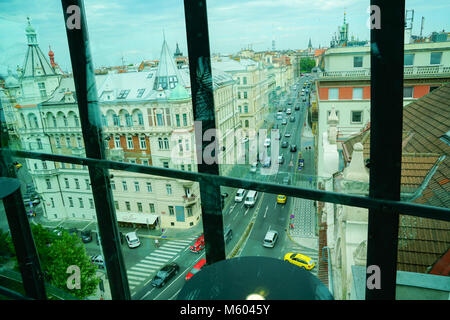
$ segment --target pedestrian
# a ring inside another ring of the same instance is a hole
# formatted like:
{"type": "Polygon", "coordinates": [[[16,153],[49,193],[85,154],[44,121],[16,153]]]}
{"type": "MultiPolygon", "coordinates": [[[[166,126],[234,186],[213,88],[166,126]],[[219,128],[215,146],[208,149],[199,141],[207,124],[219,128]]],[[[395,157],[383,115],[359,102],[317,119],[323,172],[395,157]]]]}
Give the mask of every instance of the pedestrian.
{"type": "Polygon", "coordinates": [[[309,177],[309,182],[310,186],[312,183],[312,179],[313,178],[309,177]]]}
{"type": "Polygon", "coordinates": [[[291,223],[290,228],[293,229],[294,228],[293,223],[291,223]]]}

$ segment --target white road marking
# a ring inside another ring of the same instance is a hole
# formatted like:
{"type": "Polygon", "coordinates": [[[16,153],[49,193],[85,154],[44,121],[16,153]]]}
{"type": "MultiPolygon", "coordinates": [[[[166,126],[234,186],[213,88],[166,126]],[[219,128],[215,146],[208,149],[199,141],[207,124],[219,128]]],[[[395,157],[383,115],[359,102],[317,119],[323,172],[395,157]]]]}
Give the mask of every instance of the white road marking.
{"type": "MultiPolygon", "coordinates": [[[[153,257],[151,257],[151,260],[153,260],[165,262],[169,261],[171,259],[164,259],[153,257]]],[[[145,259],[147,259],[146,257],[145,259]]]]}
{"type": "MultiPolygon", "coordinates": [[[[152,261],[143,260],[143,261],[140,262],[144,262],[148,265],[155,265],[160,266],[164,264],[166,262],[152,261]]],[[[144,265],[141,264],[136,264],[142,266],[144,265]]]]}
{"type": "Polygon", "coordinates": [[[169,259],[173,257],[173,255],[162,254],[156,253],[151,253],[150,255],[153,259],[153,256],[165,258],[168,258],[169,259]]]}
{"type": "Polygon", "coordinates": [[[129,270],[126,272],[129,274],[136,275],[140,276],[138,275],[144,276],[148,276],[148,273],[144,273],[139,271],[135,271],[129,270]]]}
{"type": "Polygon", "coordinates": [[[134,267],[130,268],[133,270],[145,271],[147,272],[155,270],[156,267],[152,268],[135,267],[134,267]]]}
{"type": "Polygon", "coordinates": [[[129,280],[131,277],[131,279],[140,280],[142,281],[146,279],[146,278],[139,277],[131,275],[128,275],[129,280]]]}
{"type": "Polygon", "coordinates": [[[268,206],[266,206],[266,209],[264,214],[264,218],[265,218],[268,210],[268,206]]]}
{"type": "Polygon", "coordinates": [[[181,248],[173,249],[175,248],[162,248],[167,251],[168,250],[171,254],[173,250],[174,252],[175,250],[175,254],[176,253],[182,250],[181,248]]]}

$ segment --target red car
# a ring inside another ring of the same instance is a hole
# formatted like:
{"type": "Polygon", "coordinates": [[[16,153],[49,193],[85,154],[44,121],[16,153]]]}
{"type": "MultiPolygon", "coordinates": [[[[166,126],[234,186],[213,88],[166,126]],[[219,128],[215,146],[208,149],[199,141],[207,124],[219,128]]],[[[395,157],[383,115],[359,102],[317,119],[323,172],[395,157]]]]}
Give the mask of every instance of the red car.
{"type": "Polygon", "coordinates": [[[194,245],[190,247],[190,251],[195,253],[199,253],[201,251],[205,248],[204,236],[203,234],[195,241],[194,245]]]}
{"type": "Polygon", "coordinates": [[[202,258],[204,259],[200,259],[198,262],[186,276],[185,279],[186,281],[192,278],[195,274],[199,272],[202,267],[206,264],[206,259],[202,258]]]}

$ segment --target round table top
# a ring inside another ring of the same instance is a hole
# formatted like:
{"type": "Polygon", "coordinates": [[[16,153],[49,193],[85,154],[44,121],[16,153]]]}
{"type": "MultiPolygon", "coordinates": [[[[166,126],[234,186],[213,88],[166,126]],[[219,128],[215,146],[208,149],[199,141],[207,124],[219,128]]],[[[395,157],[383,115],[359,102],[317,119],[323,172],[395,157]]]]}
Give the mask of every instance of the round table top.
{"type": "Polygon", "coordinates": [[[0,199],[4,199],[6,197],[10,195],[19,189],[21,185],[21,183],[19,179],[4,177],[0,177],[0,199]]]}
{"type": "Polygon", "coordinates": [[[333,297],[326,286],[314,275],[310,272],[282,260],[268,257],[247,256],[220,261],[211,265],[206,265],[186,283],[179,293],[177,299],[182,300],[244,300],[251,299],[256,295],[266,300],[333,300],[333,297]]]}

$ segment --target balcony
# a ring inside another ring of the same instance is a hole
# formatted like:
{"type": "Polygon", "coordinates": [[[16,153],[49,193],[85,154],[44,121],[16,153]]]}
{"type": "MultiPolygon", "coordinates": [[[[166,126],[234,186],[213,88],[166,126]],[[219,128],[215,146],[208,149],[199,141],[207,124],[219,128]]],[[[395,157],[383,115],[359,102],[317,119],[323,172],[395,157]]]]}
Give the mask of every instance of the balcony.
{"type": "MultiPolygon", "coordinates": [[[[418,78],[450,77],[450,66],[436,65],[438,66],[404,66],[404,75],[405,79],[418,78]]],[[[358,80],[365,79],[369,80],[371,74],[370,69],[363,69],[361,70],[335,71],[326,71],[319,73],[319,78],[323,80],[339,80],[343,79],[347,80],[358,79],[358,80]]]]}
{"type": "Polygon", "coordinates": [[[45,128],[45,132],[49,134],[53,134],[70,133],[81,133],[81,127],[65,127],[60,126],[56,127],[47,127],[45,128]]]}
{"type": "Polygon", "coordinates": [[[58,169],[37,169],[39,170],[34,170],[32,173],[37,176],[49,176],[56,175],[58,171],[58,169]]]}
{"type": "Polygon", "coordinates": [[[141,132],[145,130],[145,126],[143,125],[126,126],[120,125],[122,126],[114,126],[104,127],[103,129],[105,134],[120,133],[139,132],[141,132]]]}
{"type": "Polygon", "coordinates": [[[189,205],[190,205],[196,202],[197,200],[197,199],[196,195],[192,194],[188,196],[187,195],[183,195],[182,197],[184,202],[184,204],[189,205]]]}

